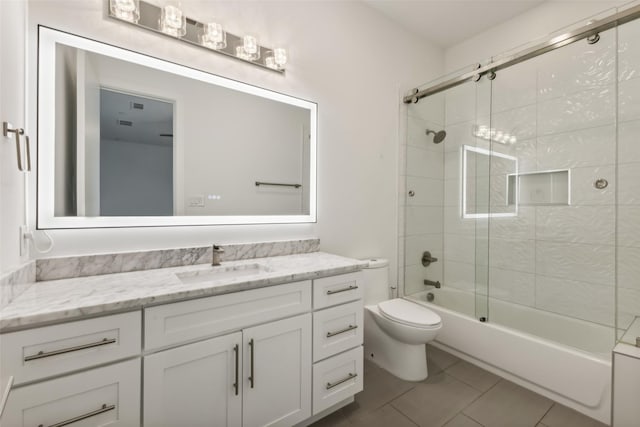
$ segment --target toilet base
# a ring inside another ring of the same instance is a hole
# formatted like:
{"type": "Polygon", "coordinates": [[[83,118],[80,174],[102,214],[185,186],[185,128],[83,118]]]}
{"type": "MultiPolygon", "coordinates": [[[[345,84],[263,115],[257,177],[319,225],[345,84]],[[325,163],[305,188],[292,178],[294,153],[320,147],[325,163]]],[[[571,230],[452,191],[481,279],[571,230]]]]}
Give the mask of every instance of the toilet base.
{"type": "Polygon", "coordinates": [[[380,328],[373,317],[374,316],[369,310],[365,309],[364,328],[364,348],[365,358],[369,360],[399,378],[408,381],[422,381],[428,377],[426,354],[426,344],[407,344],[399,341],[391,337],[380,328]]]}

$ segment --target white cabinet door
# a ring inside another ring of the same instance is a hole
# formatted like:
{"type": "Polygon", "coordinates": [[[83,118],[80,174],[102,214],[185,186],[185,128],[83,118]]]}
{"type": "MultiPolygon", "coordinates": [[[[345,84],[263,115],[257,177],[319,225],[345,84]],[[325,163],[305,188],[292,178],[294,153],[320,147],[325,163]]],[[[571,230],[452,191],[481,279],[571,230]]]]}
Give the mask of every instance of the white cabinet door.
{"type": "Polygon", "coordinates": [[[73,425],[75,427],[89,427],[110,426],[131,427],[140,425],[140,358],[59,378],[14,389],[10,394],[0,425],[8,427],[25,427],[73,425]]]}
{"type": "Polygon", "coordinates": [[[239,332],[191,344],[149,355],[144,358],[144,425],[150,427],[165,426],[169,427],[180,426],[198,427],[203,426],[217,427],[241,425],[242,405],[241,383],[242,379],[241,356],[242,333],[239,332]]]}
{"type": "Polygon", "coordinates": [[[243,427],[272,426],[290,426],[311,417],[311,313],[258,326],[244,330],[243,337],[244,356],[243,407],[243,427]]]}

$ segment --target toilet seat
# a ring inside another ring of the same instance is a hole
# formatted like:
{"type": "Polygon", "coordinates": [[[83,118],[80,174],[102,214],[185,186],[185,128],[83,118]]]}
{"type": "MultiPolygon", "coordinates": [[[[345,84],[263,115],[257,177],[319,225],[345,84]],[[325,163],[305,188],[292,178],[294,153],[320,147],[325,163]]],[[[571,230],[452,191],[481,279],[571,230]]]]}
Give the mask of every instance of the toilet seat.
{"type": "Polygon", "coordinates": [[[427,308],[412,302],[399,298],[380,302],[378,306],[379,311],[382,316],[392,321],[400,323],[405,325],[424,329],[439,328],[441,324],[441,320],[440,316],[427,308]]]}

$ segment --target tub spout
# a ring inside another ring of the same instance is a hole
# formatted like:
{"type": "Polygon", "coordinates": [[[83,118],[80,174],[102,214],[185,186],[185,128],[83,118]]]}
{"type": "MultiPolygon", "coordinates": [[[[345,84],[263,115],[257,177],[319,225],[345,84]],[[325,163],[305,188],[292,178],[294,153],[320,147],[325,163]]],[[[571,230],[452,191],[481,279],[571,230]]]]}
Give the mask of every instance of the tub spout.
{"type": "Polygon", "coordinates": [[[440,287],[441,289],[441,283],[438,281],[433,281],[426,279],[424,279],[424,282],[423,282],[425,286],[432,286],[439,289],[440,287]]]}

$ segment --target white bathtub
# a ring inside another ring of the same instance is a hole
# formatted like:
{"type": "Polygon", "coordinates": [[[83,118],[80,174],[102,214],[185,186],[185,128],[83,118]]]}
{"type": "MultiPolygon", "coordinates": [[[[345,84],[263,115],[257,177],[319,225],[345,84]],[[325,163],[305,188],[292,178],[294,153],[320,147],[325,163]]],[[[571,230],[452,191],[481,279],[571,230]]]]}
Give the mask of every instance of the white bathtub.
{"type": "Polygon", "coordinates": [[[606,424],[610,423],[611,397],[611,367],[610,356],[615,337],[613,328],[534,309],[493,299],[489,300],[489,322],[485,323],[463,313],[474,313],[475,298],[473,294],[453,289],[442,288],[418,293],[406,297],[430,308],[441,316],[443,325],[434,345],[560,403],[579,411],[606,424]],[[436,298],[431,303],[426,301],[426,292],[432,292],[436,298]],[[506,324],[512,327],[505,327],[498,324],[506,324]]]}

